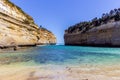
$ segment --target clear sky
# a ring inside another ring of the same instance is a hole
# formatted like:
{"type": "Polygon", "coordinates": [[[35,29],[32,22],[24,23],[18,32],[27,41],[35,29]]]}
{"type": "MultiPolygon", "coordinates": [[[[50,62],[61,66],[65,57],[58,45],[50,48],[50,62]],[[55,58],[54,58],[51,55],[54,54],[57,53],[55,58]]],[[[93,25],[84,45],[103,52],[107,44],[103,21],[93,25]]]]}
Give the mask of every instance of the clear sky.
{"type": "Polygon", "coordinates": [[[35,23],[39,25],[41,25],[54,33],[57,38],[57,42],[59,43],[63,43],[64,41],[63,37],[64,35],[64,30],[68,28],[71,25],[73,25],[77,23],[82,21],[86,21],[90,20],[95,17],[100,17],[102,14],[103,13],[109,12],[111,9],[118,8],[120,7],[120,0],[10,0],[20,7],[27,13],[34,18],[35,23]]]}

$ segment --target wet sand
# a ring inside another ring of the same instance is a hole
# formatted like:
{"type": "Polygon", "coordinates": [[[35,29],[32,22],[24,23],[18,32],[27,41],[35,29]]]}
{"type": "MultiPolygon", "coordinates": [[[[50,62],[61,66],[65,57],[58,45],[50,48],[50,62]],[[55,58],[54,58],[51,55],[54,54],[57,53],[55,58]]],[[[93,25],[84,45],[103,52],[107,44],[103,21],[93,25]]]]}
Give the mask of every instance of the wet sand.
{"type": "Polygon", "coordinates": [[[3,65],[5,66],[0,66],[0,80],[120,80],[120,67],[118,66],[103,66],[105,67],[101,66],[97,67],[79,66],[66,66],[54,65],[38,66],[23,66],[19,65],[15,66],[11,65],[3,65]]]}

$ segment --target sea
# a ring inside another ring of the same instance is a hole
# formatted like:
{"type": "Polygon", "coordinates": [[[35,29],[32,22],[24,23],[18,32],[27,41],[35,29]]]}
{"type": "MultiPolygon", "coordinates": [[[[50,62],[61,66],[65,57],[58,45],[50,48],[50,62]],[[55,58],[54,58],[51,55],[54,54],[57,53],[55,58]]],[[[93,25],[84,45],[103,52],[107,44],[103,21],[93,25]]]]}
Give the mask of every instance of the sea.
{"type": "Polygon", "coordinates": [[[15,64],[19,64],[24,63],[23,65],[33,66],[42,65],[52,65],[67,66],[71,65],[72,66],[106,66],[119,65],[120,63],[120,48],[115,48],[99,47],[93,47],[77,46],[72,46],[56,45],[48,45],[46,46],[40,46],[28,48],[20,49],[22,50],[12,51],[2,52],[0,55],[0,65],[9,65],[14,63],[15,64]]]}

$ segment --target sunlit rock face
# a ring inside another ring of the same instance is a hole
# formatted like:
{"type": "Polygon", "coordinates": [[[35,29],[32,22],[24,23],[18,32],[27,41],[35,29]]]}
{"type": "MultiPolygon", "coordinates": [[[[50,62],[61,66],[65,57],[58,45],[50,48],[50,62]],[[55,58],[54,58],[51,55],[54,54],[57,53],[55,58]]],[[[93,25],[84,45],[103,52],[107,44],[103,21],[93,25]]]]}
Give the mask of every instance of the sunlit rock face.
{"type": "Polygon", "coordinates": [[[40,36],[39,34],[40,39],[38,40],[38,44],[55,44],[56,43],[56,39],[55,35],[51,32],[43,28],[40,28],[39,32],[40,30],[40,36]]]}
{"type": "Polygon", "coordinates": [[[45,39],[40,41],[42,35],[39,34],[42,34],[39,29],[39,27],[35,24],[33,19],[27,14],[21,10],[22,9],[18,7],[12,3],[8,0],[0,0],[0,47],[10,46],[29,45],[34,45],[38,44],[38,43],[43,41],[43,42],[47,40],[45,39]]]}

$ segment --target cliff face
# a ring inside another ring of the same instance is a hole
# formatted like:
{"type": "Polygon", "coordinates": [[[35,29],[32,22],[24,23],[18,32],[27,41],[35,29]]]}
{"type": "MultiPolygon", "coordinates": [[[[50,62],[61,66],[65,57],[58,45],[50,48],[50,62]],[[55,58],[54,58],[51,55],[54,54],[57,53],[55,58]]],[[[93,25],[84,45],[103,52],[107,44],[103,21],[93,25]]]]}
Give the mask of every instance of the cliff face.
{"type": "MultiPolygon", "coordinates": [[[[46,37],[45,39],[41,39],[43,38],[41,37],[45,35],[40,35],[44,33],[40,31],[39,27],[35,24],[33,19],[31,18],[33,17],[31,17],[24,12],[18,7],[12,3],[8,0],[0,0],[0,47],[11,46],[18,46],[31,45],[35,45],[39,43],[39,42],[46,41],[46,37]]],[[[55,35],[50,34],[53,36],[55,35]]],[[[56,40],[56,38],[53,39],[56,40]]],[[[56,43],[55,41],[54,43],[56,43]]]]}
{"type": "Polygon", "coordinates": [[[66,46],[67,45],[79,45],[94,46],[120,46],[120,22],[115,22],[111,23],[105,24],[95,28],[93,28],[85,33],[77,33],[67,34],[67,32],[64,36],[66,46]]]}
{"type": "Polygon", "coordinates": [[[55,44],[56,42],[56,38],[53,33],[44,28],[40,28],[40,32],[41,32],[39,36],[41,38],[38,40],[38,44],[55,44]]]}
{"type": "Polygon", "coordinates": [[[111,19],[111,15],[109,15],[106,17],[107,16],[100,18],[102,19],[97,19],[91,22],[84,22],[77,24],[75,26],[69,27],[66,31],[65,29],[64,40],[66,45],[75,45],[90,46],[120,46],[120,21],[119,17],[120,15],[116,15],[118,14],[117,9],[115,13],[113,14],[115,14],[111,19]]]}

